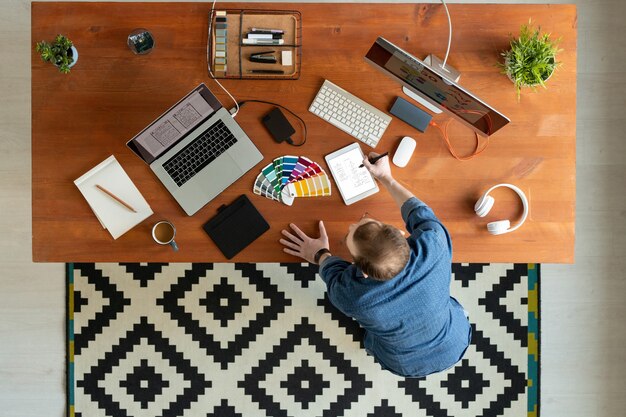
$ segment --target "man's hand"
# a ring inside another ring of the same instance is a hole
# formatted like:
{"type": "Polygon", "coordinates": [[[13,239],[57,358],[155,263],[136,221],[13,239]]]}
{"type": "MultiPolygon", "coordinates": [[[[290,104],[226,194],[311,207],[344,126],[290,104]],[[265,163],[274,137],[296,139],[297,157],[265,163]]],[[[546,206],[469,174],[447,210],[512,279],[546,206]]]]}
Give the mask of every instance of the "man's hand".
{"type": "Polygon", "coordinates": [[[316,239],[311,238],[303,232],[294,224],[290,224],[291,229],[295,232],[295,235],[286,230],[282,230],[282,234],[290,240],[280,239],[280,243],[286,246],[283,250],[287,253],[304,259],[310,263],[314,263],[314,256],[320,249],[324,248],[329,249],[329,243],[328,238],[323,221],[319,222],[320,237],[316,239]]]}
{"type": "Polygon", "coordinates": [[[380,159],[374,164],[371,164],[369,161],[370,157],[372,159],[378,156],[379,154],[374,152],[370,152],[363,162],[364,167],[377,179],[383,183],[391,181],[393,178],[391,173],[391,169],[389,163],[389,157],[387,156],[380,159]]]}
{"type": "Polygon", "coordinates": [[[377,180],[381,182],[390,193],[400,208],[409,199],[414,195],[392,177],[389,161],[389,157],[383,157],[374,164],[369,163],[369,158],[373,158],[380,155],[371,151],[369,155],[363,162],[364,166],[377,180]]]}

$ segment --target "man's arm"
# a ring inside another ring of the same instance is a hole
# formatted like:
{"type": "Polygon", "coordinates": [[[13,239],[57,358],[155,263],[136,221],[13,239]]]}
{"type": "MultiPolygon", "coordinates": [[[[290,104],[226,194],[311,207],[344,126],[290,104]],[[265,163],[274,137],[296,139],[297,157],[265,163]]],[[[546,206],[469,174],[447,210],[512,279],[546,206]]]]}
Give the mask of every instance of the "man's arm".
{"type": "Polygon", "coordinates": [[[369,163],[369,158],[373,158],[379,155],[373,152],[364,160],[363,164],[376,179],[387,189],[400,208],[410,198],[415,197],[413,193],[408,190],[394,179],[391,173],[389,162],[389,157],[384,157],[373,164],[369,163]]]}
{"type": "Polygon", "coordinates": [[[283,250],[287,253],[301,258],[310,263],[317,263],[321,266],[319,272],[322,279],[326,284],[328,296],[332,303],[340,310],[346,314],[350,314],[346,307],[348,299],[345,296],[345,292],[338,288],[344,287],[346,282],[350,282],[350,278],[351,270],[355,268],[350,263],[336,256],[332,256],[329,250],[329,244],[328,237],[323,222],[319,221],[320,238],[310,238],[294,224],[290,224],[291,231],[285,230],[281,230],[284,237],[279,240],[285,246],[283,250]]]}
{"type": "Polygon", "coordinates": [[[438,235],[442,243],[451,250],[451,243],[448,232],[430,208],[423,202],[415,197],[413,193],[408,190],[393,178],[389,162],[389,157],[385,157],[379,160],[374,164],[369,163],[369,159],[378,156],[378,154],[371,152],[368,157],[363,162],[364,165],[370,172],[389,192],[399,206],[409,232],[413,233],[417,230],[423,231],[432,230],[438,235]]]}

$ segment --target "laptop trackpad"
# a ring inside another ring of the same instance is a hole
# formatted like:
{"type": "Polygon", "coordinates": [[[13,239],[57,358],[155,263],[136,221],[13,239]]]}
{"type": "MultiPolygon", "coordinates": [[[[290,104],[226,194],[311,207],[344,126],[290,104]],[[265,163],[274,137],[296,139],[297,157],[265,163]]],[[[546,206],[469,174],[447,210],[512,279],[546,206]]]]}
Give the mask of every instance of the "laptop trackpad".
{"type": "Polygon", "coordinates": [[[245,173],[240,169],[231,156],[225,153],[218,157],[186,183],[181,190],[185,195],[185,199],[189,199],[195,201],[192,205],[197,207],[198,209],[221,193],[225,189],[245,173]]]}
{"type": "Polygon", "coordinates": [[[199,173],[203,180],[203,187],[209,191],[220,187],[220,191],[224,189],[230,185],[244,173],[232,157],[225,152],[213,161],[199,173]]]}

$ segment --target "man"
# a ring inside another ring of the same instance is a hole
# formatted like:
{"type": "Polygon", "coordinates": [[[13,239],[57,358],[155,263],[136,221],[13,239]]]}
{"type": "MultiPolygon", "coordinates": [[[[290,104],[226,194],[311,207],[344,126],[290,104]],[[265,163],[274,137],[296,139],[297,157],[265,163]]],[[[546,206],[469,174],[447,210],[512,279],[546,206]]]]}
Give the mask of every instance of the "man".
{"type": "MultiPolygon", "coordinates": [[[[367,351],[375,357],[382,367],[398,375],[408,377],[421,377],[450,368],[462,358],[470,342],[471,328],[462,306],[450,295],[451,264],[452,248],[449,234],[432,210],[392,177],[388,158],[384,157],[372,165],[366,157],[363,163],[372,175],[386,188],[400,207],[409,235],[407,239],[399,229],[366,216],[350,226],[346,238],[346,245],[353,258],[353,264],[331,254],[328,239],[323,222],[319,221],[320,237],[316,239],[309,237],[294,224],[289,224],[293,232],[282,230],[285,239],[280,239],[285,252],[320,265],[320,275],[326,284],[330,301],[343,313],[355,319],[365,330],[364,345],[367,351]]],[[[370,158],[377,156],[371,152],[370,158]]]]}

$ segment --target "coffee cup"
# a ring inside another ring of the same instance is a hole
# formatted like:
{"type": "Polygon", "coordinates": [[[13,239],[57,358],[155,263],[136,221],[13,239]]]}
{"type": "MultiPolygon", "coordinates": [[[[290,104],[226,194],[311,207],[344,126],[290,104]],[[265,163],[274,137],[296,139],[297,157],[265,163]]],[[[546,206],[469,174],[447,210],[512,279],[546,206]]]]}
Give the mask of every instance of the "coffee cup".
{"type": "Polygon", "coordinates": [[[174,251],[178,251],[178,246],[174,240],[176,233],[176,229],[172,223],[168,221],[163,220],[158,222],[153,226],[152,231],[152,236],[155,242],[161,245],[170,245],[174,251]]]}

